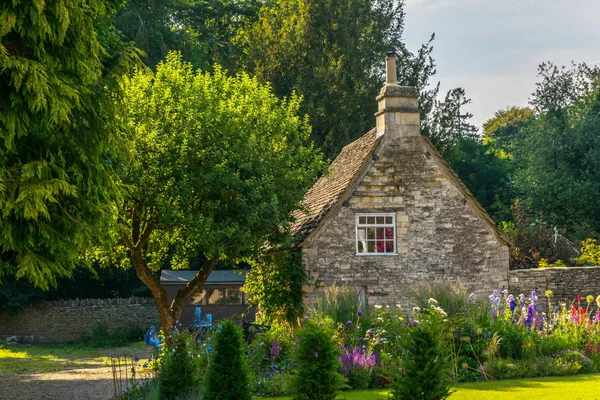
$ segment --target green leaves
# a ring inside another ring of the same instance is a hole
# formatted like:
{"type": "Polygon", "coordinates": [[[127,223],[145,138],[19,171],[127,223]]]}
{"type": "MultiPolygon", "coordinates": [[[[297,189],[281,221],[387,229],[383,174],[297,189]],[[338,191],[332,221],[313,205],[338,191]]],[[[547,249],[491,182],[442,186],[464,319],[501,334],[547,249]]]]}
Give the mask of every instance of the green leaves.
{"type": "Polygon", "coordinates": [[[297,116],[299,100],[296,96],[285,102],[278,101],[267,88],[244,74],[232,79],[217,67],[213,74],[193,71],[191,65],[182,62],[180,54],[172,53],[157,68],[156,74],[140,70],[124,84],[127,109],[126,134],[132,155],[131,161],[122,165],[122,182],[131,188],[121,211],[122,220],[128,227],[131,243],[137,242],[134,224],[140,224],[139,233],[149,228],[152,232],[145,250],[151,269],[160,269],[168,256],[178,260],[177,265],[184,268],[188,256],[200,253],[209,259],[215,257],[236,260],[256,254],[265,243],[275,243],[291,217],[290,212],[297,207],[305,192],[322,168],[319,152],[314,150],[307,140],[311,130],[304,120],[297,116]]]}
{"type": "Polygon", "coordinates": [[[77,263],[83,247],[89,242],[98,240],[101,227],[110,216],[108,200],[113,198],[117,191],[111,176],[110,154],[118,154],[114,114],[118,111],[112,96],[118,96],[118,88],[113,85],[135,58],[135,54],[122,46],[110,24],[111,2],[103,0],[67,0],[52,2],[39,0],[32,2],[3,2],[0,6],[0,99],[0,232],[0,277],[9,274],[28,279],[39,287],[47,288],[56,282],[56,277],[68,275],[77,263]],[[101,42],[110,42],[118,56],[109,55],[101,42]]]}

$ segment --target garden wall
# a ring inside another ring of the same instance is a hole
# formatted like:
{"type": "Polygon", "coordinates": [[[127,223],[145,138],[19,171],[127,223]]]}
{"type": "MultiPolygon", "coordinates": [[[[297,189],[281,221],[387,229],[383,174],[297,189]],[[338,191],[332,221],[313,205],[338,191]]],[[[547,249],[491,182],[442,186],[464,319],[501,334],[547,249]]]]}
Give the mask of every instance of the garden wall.
{"type": "Polygon", "coordinates": [[[106,326],[109,332],[122,329],[140,328],[145,331],[150,325],[160,326],[160,320],[154,299],[131,297],[132,298],[68,300],[61,300],[46,302],[31,307],[19,314],[12,316],[6,313],[0,313],[0,337],[15,336],[24,338],[29,341],[40,342],[60,342],[76,340],[91,335],[95,327],[101,325],[106,326]]]}
{"type": "Polygon", "coordinates": [[[545,291],[550,289],[553,293],[552,300],[558,300],[570,303],[578,293],[584,298],[590,294],[596,296],[600,294],[600,266],[592,267],[577,267],[513,270],[509,272],[509,282],[511,293],[516,294],[524,293],[528,296],[532,289],[536,291],[540,300],[545,302],[545,291]]]}

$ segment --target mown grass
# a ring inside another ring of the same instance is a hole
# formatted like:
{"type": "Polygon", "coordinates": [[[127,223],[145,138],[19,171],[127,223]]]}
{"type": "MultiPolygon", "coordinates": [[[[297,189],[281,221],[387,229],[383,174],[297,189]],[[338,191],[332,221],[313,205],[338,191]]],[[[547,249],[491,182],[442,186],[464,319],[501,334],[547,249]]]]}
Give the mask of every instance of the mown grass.
{"type": "Polygon", "coordinates": [[[136,353],[148,353],[152,350],[143,342],[136,342],[126,347],[114,348],[100,348],[79,343],[33,344],[22,344],[0,345],[0,373],[36,373],[53,372],[70,369],[103,367],[110,365],[111,357],[124,356],[132,356],[136,353]]]}
{"type": "MultiPolygon", "coordinates": [[[[600,374],[582,375],[564,377],[552,377],[531,379],[508,380],[460,384],[453,387],[454,393],[450,396],[450,400],[504,400],[527,399],[562,400],[600,400],[600,374]]],[[[369,391],[358,391],[344,392],[337,397],[341,400],[384,400],[389,398],[389,392],[384,390],[371,390],[369,391]]],[[[282,397],[277,400],[292,399],[289,397],[282,397]]],[[[265,400],[270,398],[259,398],[265,400]]]]}

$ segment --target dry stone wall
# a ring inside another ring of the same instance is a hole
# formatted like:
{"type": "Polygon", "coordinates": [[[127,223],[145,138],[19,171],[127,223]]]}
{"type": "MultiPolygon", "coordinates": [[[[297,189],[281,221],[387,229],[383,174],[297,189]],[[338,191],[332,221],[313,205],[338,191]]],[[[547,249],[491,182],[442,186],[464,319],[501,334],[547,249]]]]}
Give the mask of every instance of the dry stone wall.
{"type": "Polygon", "coordinates": [[[600,296],[600,267],[595,266],[593,267],[577,267],[555,268],[516,270],[510,271],[510,289],[511,293],[516,294],[524,293],[528,297],[533,290],[536,291],[540,300],[545,303],[545,292],[550,289],[553,293],[552,300],[570,303],[580,293],[583,299],[588,295],[600,296]]]}
{"type": "Polygon", "coordinates": [[[13,316],[6,313],[0,313],[0,337],[6,338],[16,336],[28,341],[41,342],[61,342],[77,340],[90,335],[96,326],[101,325],[106,326],[109,332],[138,327],[144,330],[151,325],[159,325],[160,320],[154,299],[148,298],[133,298],[66,300],[62,300],[47,302],[29,308],[23,312],[13,316]]]}

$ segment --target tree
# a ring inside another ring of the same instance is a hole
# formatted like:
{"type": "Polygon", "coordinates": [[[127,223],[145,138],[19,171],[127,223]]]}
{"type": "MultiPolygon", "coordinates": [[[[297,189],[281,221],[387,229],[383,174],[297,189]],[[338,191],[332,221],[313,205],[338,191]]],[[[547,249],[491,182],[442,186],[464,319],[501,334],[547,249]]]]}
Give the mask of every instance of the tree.
{"type": "Polygon", "coordinates": [[[329,156],[335,156],[343,146],[362,135],[374,126],[374,115],[377,105],[374,100],[384,83],[384,55],[391,51],[398,55],[397,71],[399,84],[417,87],[420,92],[420,104],[423,135],[431,137],[437,146],[444,141],[453,142],[458,135],[468,136],[476,130],[467,122],[472,115],[460,111],[460,107],[468,103],[463,90],[459,88],[449,91],[445,101],[437,101],[439,82],[431,87],[430,82],[436,71],[432,56],[434,35],[415,53],[408,50],[403,41],[404,17],[404,2],[391,0],[283,0],[264,6],[259,14],[259,21],[241,38],[246,40],[247,53],[245,69],[261,81],[271,83],[277,96],[284,97],[296,92],[304,97],[301,112],[308,114],[313,128],[313,140],[329,156]]]}
{"type": "Polygon", "coordinates": [[[478,138],[476,127],[469,122],[473,115],[465,111],[464,107],[472,101],[466,98],[466,94],[463,88],[456,88],[449,91],[443,101],[434,100],[430,114],[424,116],[422,132],[428,137],[441,154],[446,157],[460,139],[474,139],[478,138]]]}
{"type": "Polygon", "coordinates": [[[510,159],[501,157],[491,149],[491,145],[482,143],[480,139],[464,138],[459,138],[454,146],[445,158],[455,172],[487,212],[493,217],[496,222],[511,220],[511,206],[514,201],[515,195],[511,180],[512,166],[510,159]]]}
{"type": "Polygon", "coordinates": [[[300,111],[309,115],[315,143],[329,155],[334,155],[346,144],[372,128],[376,109],[374,97],[382,86],[383,68],[383,57],[387,51],[395,51],[399,54],[405,50],[401,37],[403,29],[403,3],[390,0],[285,0],[263,7],[259,15],[259,21],[244,35],[247,45],[246,70],[257,77],[261,82],[270,83],[278,96],[284,97],[296,92],[304,97],[300,111]]]}
{"type": "Polygon", "coordinates": [[[125,37],[146,53],[145,63],[152,68],[165,58],[168,52],[174,50],[181,52],[184,60],[191,62],[195,67],[211,71],[214,65],[219,64],[235,74],[242,53],[241,42],[237,40],[238,34],[248,28],[258,17],[258,12],[262,3],[256,0],[130,0],[116,20],[116,25],[125,37]]]}
{"type": "Polygon", "coordinates": [[[181,55],[172,52],[164,62],[159,64],[155,73],[141,70],[125,82],[124,89],[127,109],[125,137],[132,156],[120,164],[122,184],[128,188],[124,200],[116,206],[119,218],[112,232],[116,245],[108,255],[128,265],[130,260],[138,276],[150,289],[157,303],[163,328],[166,332],[179,316],[186,301],[199,290],[219,260],[227,260],[233,264],[238,260],[255,257],[266,244],[273,248],[286,237],[286,227],[291,220],[291,211],[297,208],[306,190],[322,169],[321,155],[307,142],[311,131],[306,120],[298,117],[299,98],[295,96],[286,101],[279,101],[271,94],[270,89],[245,75],[230,79],[219,67],[212,73],[194,72],[190,64],[182,62],[181,55]],[[191,282],[169,303],[166,292],[153,272],[169,265],[175,269],[187,267],[189,256],[203,255],[205,261],[191,282]]]}
{"type": "Polygon", "coordinates": [[[124,47],[112,25],[113,2],[105,0],[66,0],[58,2],[1,2],[0,7],[0,130],[3,139],[0,143],[0,277],[9,275],[27,279],[44,290],[56,284],[57,277],[69,276],[78,263],[81,249],[97,239],[111,210],[105,205],[113,199],[117,191],[111,176],[111,156],[118,152],[115,116],[119,109],[118,83],[122,74],[135,60],[135,53],[124,47]]]}
{"type": "Polygon", "coordinates": [[[570,69],[560,69],[550,64],[541,64],[539,71],[540,80],[530,102],[536,109],[536,114],[527,126],[514,153],[514,157],[517,168],[514,181],[520,195],[529,201],[533,210],[541,215],[543,220],[553,226],[568,230],[572,237],[580,232],[586,237],[600,231],[600,211],[596,206],[596,200],[600,195],[600,121],[598,117],[600,110],[600,67],[590,67],[584,64],[574,66],[570,69]]]}
{"type": "Polygon", "coordinates": [[[517,146],[525,127],[532,119],[534,112],[533,108],[512,106],[495,112],[494,117],[487,120],[483,125],[483,143],[491,148],[492,151],[502,158],[512,158],[513,146],[517,146]]]}

